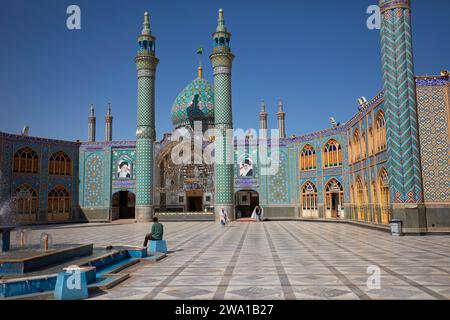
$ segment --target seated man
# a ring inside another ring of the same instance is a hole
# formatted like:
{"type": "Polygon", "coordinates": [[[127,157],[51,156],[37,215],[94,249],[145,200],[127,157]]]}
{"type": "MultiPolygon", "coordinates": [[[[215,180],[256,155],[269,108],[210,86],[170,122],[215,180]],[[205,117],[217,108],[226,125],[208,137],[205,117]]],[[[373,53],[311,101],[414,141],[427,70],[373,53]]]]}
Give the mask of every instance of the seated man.
{"type": "Polygon", "coordinates": [[[154,216],[153,221],[154,222],[151,229],[151,233],[150,233],[145,236],[144,245],[142,246],[147,247],[148,241],[151,240],[157,240],[155,241],[162,240],[163,238],[163,232],[164,232],[162,224],[158,222],[158,218],[154,216]]]}

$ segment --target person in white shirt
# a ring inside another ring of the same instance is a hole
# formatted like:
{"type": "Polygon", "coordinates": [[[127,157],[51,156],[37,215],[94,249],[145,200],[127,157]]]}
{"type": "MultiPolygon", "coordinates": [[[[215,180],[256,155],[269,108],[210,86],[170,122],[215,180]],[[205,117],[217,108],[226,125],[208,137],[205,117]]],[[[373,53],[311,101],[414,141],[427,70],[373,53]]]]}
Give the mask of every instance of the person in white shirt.
{"type": "Polygon", "coordinates": [[[259,222],[263,221],[263,208],[259,205],[257,205],[253,211],[251,218],[257,220],[255,221],[259,222]]]}
{"type": "Polygon", "coordinates": [[[225,226],[228,222],[228,217],[227,213],[224,209],[223,207],[220,211],[219,215],[220,219],[220,224],[221,222],[222,227],[226,227],[225,226]]]}

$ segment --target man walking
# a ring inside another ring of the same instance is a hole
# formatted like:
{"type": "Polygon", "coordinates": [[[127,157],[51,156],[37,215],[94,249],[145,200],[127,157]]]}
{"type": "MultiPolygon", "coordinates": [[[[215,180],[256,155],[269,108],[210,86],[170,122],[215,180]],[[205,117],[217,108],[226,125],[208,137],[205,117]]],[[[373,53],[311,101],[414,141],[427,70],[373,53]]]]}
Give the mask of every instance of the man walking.
{"type": "Polygon", "coordinates": [[[263,221],[263,208],[258,204],[255,208],[252,214],[251,218],[257,220],[255,221],[259,222],[263,221]]]}
{"type": "Polygon", "coordinates": [[[151,229],[151,233],[147,234],[146,234],[143,247],[147,247],[148,241],[154,240],[159,241],[157,240],[162,240],[163,238],[164,229],[162,224],[158,222],[158,218],[154,216],[153,220],[153,224],[151,229]]]}
{"type": "Polygon", "coordinates": [[[225,208],[222,208],[219,215],[221,225],[223,226],[221,227],[225,227],[225,225],[226,225],[228,221],[228,217],[227,212],[223,209],[225,208]]]}

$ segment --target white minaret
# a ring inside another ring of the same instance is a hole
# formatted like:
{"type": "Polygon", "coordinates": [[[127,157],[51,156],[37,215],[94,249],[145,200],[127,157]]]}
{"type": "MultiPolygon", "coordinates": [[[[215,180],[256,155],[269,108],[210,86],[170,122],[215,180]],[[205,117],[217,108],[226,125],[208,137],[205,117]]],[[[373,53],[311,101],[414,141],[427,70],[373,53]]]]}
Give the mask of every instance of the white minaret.
{"type": "Polygon", "coordinates": [[[88,142],[95,142],[96,140],[96,119],[94,111],[94,106],[95,105],[91,104],[90,109],[90,113],[88,119],[88,142]]]}
{"type": "Polygon", "coordinates": [[[260,125],[260,132],[259,134],[261,139],[267,139],[267,128],[268,130],[267,121],[267,114],[264,100],[262,100],[261,103],[261,107],[259,115],[260,125]]]}
{"type": "Polygon", "coordinates": [[[285,126],[285,113],[283,109],[283,104],[281,99],[280,98],[278,105],[278,109],[277,116],[278,120],[279,138],[284,138],[286,137],[285,126]]]}
{"type": "Polygon", "coordinates": [[[107,112],[105,118],[105,141],[112,141],[112,127],[113,123],[112,110],[111,103],[109,103],[108,106],[107,112]]]}

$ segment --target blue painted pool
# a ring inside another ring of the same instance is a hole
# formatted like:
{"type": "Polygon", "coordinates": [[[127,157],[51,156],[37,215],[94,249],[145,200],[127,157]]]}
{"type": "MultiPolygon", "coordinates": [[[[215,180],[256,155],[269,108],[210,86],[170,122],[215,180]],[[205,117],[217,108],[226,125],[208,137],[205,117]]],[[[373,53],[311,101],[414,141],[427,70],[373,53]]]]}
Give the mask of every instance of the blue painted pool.
{"type": "MultiPolygon", "coordinates": [[[[104,285],[116,279],[111,273],[125,266],[131,262],[142,259],[154,259],[154,256],[147,257],[147,251],[142,249],[122,249],[120,250],[111,250],[100,257],[95,258],[80,267],[93,267],[87,278],[89,287],[104,285]]],[[[53,291],[56,285],[57,273],[43,276],[29,277],[5,280],[0,280],[0,298],[16,297],[20,296],[53,291]]]]}

